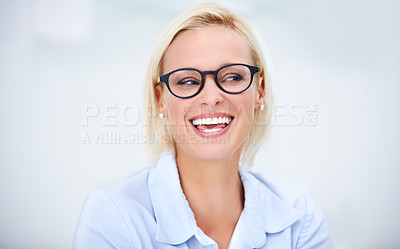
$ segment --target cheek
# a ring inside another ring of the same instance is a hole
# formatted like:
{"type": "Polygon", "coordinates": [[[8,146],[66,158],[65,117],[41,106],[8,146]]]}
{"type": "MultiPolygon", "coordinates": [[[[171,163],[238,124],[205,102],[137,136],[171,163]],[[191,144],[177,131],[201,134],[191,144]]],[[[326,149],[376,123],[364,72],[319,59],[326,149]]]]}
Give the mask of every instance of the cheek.
{"type": "Polygon", "coordinates": [[[169,125],[173,126],[170,128],[175,128],[174,125],[183,124],[185,121],[185,109],[186,109],[185,105],[182,100],[175,98],[170,98],[173,96],[169,96],[171,97],[166,98],[167,111],[168,115],[168,119],[169,125]]]}
{"type": "Polygon", "coordinates": [[[255,93],[252,91],[248,91],[245,95],[239,96],[242,97],[235,102],[238,103],[237,107],[239,111],[240,119],[242,122],[247,124],[248,125],[252,125],[254,117],[254,112],[255,100],[254,102],[255,93]]]}

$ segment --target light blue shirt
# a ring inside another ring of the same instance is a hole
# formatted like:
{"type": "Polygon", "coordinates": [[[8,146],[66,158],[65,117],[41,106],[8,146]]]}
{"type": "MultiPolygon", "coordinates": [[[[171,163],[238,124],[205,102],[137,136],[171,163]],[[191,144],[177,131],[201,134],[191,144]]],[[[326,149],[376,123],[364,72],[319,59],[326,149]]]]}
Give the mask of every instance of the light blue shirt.
{"type": "MultiPolygon", "coordinates": [[[[174,154],[166,154],[160,158],[155,168],[145,169],[122,181],[95,191],[87,198],[77,226],[73,245],[74,249],[132,248],[137,249],[141,248],[146,249],[188,248],[195,249],[205,248],[214,249],[218,248],[217,244],[197,226],[195,218],[181,187],[174,154]]],[[[244,207],[231,239],[229,249],[261,248],[266,249],[315,248],[328,249],[332,248],[327,230],[321,213],[312,200],[303,190],[284,182],[262,174],[256,174],[240,168],[239,172],[244,187],[245,199],[244,207]]]]}

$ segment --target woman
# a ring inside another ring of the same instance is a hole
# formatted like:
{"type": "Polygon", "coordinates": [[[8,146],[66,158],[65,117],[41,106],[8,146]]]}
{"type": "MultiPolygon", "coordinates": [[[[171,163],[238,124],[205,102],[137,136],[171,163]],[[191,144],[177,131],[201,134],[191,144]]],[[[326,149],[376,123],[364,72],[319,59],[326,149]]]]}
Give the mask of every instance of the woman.
{"type": "Polygon", "coordinates": [[[157,44],[149,65],[146,86],[147,101],[145,105],[150,107],[148,122],[148,135],[154,143],[149,143],[153,157],[158,159],[155,167],[138,172],[125,180],[92,193],[87,200],[78,225],[73,248],[265,248],[331,248],[329,236],[320,213],[308,196],[300,189],[266,176],[248,172],[242,168],[251,165],[256,151],[270,129],[268,120],[272,113],[273,102],[262,51],[248,25],[241,19],[220,5],[210,3],[197,6],[177,18],[166,30],[157,44]]]}

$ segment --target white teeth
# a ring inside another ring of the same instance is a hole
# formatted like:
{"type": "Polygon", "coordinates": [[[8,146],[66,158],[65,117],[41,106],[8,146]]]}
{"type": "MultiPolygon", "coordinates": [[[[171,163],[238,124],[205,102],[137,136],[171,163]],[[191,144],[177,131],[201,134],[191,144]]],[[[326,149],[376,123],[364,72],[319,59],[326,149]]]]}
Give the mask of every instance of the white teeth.
{"type": "Polygon", "coordinates": [[[200,130],[203,132],[210,133],[211,132],[215,132],[223,129],[221,128],[218,128],[214,129],[208,129],[200,130]]]}
{"type": "MultiPolygon", "coordinates": [[[[191,121],[193,125],[203,125],[220,124],[228,124],[231,122],[232,118],[230,117],[215,117],[213,118],[203,118],[195,119],[191,121]]],[[[213,129],[208,129],[211,130],[215,130],[213,129]]]]}

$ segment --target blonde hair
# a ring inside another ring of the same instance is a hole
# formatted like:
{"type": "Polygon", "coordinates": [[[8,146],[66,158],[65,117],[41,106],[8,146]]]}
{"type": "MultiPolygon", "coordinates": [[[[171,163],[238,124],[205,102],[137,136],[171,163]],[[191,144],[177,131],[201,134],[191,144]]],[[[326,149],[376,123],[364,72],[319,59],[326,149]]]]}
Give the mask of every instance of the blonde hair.
{"type": "Polygon", "coordinates": [[[273,99],[271,88],[270,80],[262,50],[248,24],[242,19],[233,13],[228,9],[216,3],[204,3],[190,9],[178,17],[166,28],[157,41],[150,60],[147,71],[145,85],[144,112],[144,120],[149,156],[152,163],[154,164],[162,153],[169,149],[175,150],[175,144],[172,137],[162,119],[158,118],[159,110],[155,92],[155,86],[158,81],[158,77],[162,74],[164,56],[169,46],[177,35],[184,31],[210,25],[221,25],[231,29],[238,33],[247,41],[249,48],[251,57],[256,66],[260,67],[260,72],[257,78],[258,83],[257,87],[264,87],[265,107],[264,111],[255,109],[253,126],[249,135],[244,142],[241,153],[240,165],[252,166],[255,155],[260,146],[269,136],[271,128],[270,122],[273,110],[273,99]]]}

